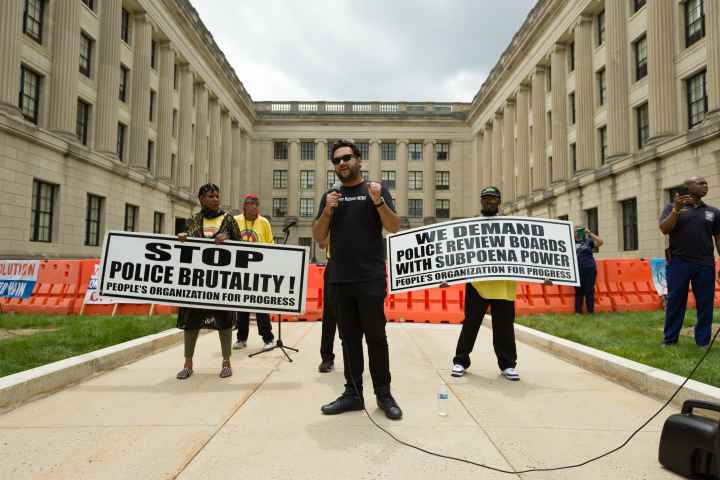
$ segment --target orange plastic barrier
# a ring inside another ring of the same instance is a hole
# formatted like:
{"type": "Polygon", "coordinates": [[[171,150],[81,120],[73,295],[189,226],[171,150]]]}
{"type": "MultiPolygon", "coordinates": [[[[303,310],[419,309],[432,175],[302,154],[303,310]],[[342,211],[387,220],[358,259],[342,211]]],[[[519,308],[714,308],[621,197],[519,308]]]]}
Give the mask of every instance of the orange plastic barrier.
{"type": "Polygon", "coordinates": [[[38,275],[38,280],[29,299],[2,299],[2,311],[14,312],[26,314],[52,314],[67,315],[73,312],[77,299],[78,292],[80,288],[81,270],[81,262],[76,260],[49,260],[40,262],[40,269],[38,275]]]}
{"type": "Polygon", "coordinates": [[[661,302],[652,284],[651,269],[648,261],[632,259],[628,260],[620,259],[618,260],[604,260],[606,268],[606,277],[615,311],[653,311],[662,308],[661,302]]]}

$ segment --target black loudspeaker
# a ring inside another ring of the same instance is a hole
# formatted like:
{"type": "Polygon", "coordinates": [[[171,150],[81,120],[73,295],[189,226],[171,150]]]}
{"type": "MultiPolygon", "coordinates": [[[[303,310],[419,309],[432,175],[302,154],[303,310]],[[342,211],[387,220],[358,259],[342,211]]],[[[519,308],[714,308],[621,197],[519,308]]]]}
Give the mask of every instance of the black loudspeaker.
{"type": "Polygon", "coordinates": [[[688,478],[719,479],[719,472],[718,465],[720,454],[719,421],[692,414],[694,409],[704,409],[720,413],[720,404],[696,400],[688,400],[683,403],[681,413],[670,416],[665,422],[661,436],[659,450],[659,462],[667,469],[688,478]]]}

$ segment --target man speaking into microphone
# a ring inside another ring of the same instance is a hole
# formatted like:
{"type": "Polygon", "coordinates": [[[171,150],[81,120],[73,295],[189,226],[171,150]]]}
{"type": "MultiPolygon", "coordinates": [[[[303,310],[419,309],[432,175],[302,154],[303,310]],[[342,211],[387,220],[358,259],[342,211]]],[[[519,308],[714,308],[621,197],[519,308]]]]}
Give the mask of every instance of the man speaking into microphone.
{"type": "Polygon", "coordinates": [[[364,367],[362,340],[364,334],[368,350],[370,371],[378,406],[391,419],[400,419],[403,413],[390,392],[389,351],[385,329],[384,300],[386,293],[386,278],[382,231],[397,232],[401,225],[388,189],[376,182],[365,182],[361,174],[361,153],[353,141],[339,140],[332,145],[331,156],[336,175],[342,183],[340,188],[329,191],[321,200],[317,217],[313,224],[313,238],[319,242],[326,242],[331,236],[330,249],[331,261],[328,265],[326,279],[332,285],[344,355],[345,391],[338,399],[322,407],[322,413],[329,415],[364,409],[362,378],[364,367]]]}

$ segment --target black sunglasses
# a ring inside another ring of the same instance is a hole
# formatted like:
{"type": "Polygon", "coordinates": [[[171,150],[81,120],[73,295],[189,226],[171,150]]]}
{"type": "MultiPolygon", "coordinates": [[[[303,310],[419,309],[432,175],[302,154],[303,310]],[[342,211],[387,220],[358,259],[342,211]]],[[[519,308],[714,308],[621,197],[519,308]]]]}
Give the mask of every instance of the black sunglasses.
{"type": "Polygon", "coordinates": [[[331,161],[332,161],[333,165],[338,165],[341,161],[345,162],[349,162],[355,156],[352,154],[348,154],[338,157],[333,157],[331,161]]]}

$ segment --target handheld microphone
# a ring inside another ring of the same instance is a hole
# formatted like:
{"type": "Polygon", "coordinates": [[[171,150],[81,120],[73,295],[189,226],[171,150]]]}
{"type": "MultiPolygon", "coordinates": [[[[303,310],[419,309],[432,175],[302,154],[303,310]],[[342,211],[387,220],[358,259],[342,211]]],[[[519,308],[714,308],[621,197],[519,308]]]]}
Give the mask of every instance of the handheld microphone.
{"type": "Polygon", "coordinates": [[[331,190],[330,188],[330,192],[341,193],[340,187],[341,188],[343,183],[338,180],[333,184],[331,190]]]}

